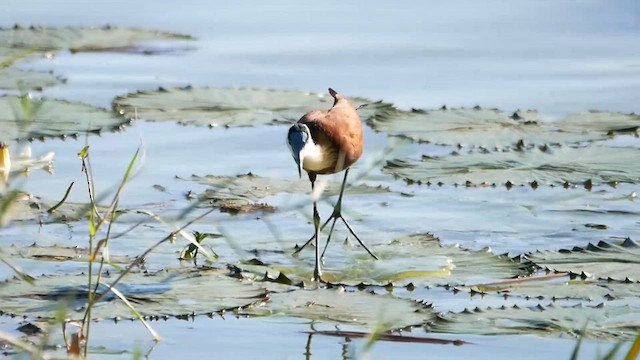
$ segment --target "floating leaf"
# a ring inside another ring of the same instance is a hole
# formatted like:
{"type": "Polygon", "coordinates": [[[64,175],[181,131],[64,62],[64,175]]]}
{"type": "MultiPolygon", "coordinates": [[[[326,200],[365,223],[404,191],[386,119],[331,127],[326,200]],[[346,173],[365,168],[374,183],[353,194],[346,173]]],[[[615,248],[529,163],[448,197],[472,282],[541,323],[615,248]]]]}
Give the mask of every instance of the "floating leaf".
{"type": "Polygon", "coordinates": [[[18,70],[10,68],[6,69],[0,69],[0,89],[11,90],[36,89],[41,89],[45,87],[54,85],[62,82],[64,80],[50,72],[18,70]]]}
{"type": "Polygon", "coordinates": [[[632,114],[593,112],[575,114],[566,119],[553,122],[540,121],[538,113],[532,111],[517,112],[509,116],[495,109],[482,109],[477,107],[469,109],[414,110],[410,112],[392,111],[377,114],[369,118],[368,124],[378,131],[385,131],[392,135],[404,137],[416,141],[447,145],[454,145],[473,148],[480,147],[491,150],[496,149],[508,149],[528,147],[535,145],[567,144],[604,139],[615,133],[636,132],[640,126],[640,116],[632,114]]]}
{"type": "Polygon", "coordinates": [[[421,160],[397,159],[388,161],[383,170],[411,182],[451,183],[462,184],[469,182],[473,184],[504,184],[508,182],[514,184],[528,184],[534,181],[540,184],[560,185],[566,182],[573,184],[582,184],[589,180],[592,186],[614,182],[633,183],[640,181],[640,167],[635,165],[640,157],[640,149],[632,148],[617,148],[591,145],[582,147],[548,147],[542,150],[537,148],[529,150],[479,153],[475,152],[441,157],[423,156],[421,160]]]}
{"type": "MultiPolygon", "coordinates": [[[[143,316],[182,316],[192,314],[203,314],[226,310],[231,310],[266,300],[266,293],[258,287],[225,276],[223,271],[212,269],[206,270],[182,269],[178,270],[163,270],[153,274],[130,273],[115,287],[126,296],[143,316]]],[[[87,299],[86,287],[87,281],[86,275],[73,276],[41,277],[36,279],[35,286],[12,280],[0,284],[1,310],[6,314],[50,318],[54,317],[61,306],[65,306],[68,318],[78,319],[82,317],[87,299]]],[[[108,294],[92,310],[92,318],[132,318],[131,311],[115,295],[108,294]]],[[[103,281],[109,282],[116,276],[107,276],[103,281]]],[[[103,286],[99,292],[107,290],[103,286]]]]}
{"type": "MultiPolygon", "coordinates": [[[[290,181],[263,177],[249,173],[236,176],[218,176],[214,175],[200,176],[193,175],[191,179],[198,183],[212,187],[212,189],[207,189],[200,197],[203,206],[207,207],[212,206],[221,208],[221,210],[231,212],[266,211],[271,212],[275,210],[274,206],[259,202],[263,198],[281,193],[303,193],[311,191],[308,181],[290,181]]],[[[373,187],[362,184],[355,186],[347,185],[347,193],[352,194],[376,194],[389,192],[388,188],[379,186],[373,187]]],[[[339,194],[341,184],[331,183],[325,189],[324,196],[332,196],[339,194]]]]}
{"type": "MultiPolygon", "coordinates": [[[[192,176],[193,180],[201,184],[212,186],[214,189],[207,189],[199,198],[202,206],[207,207],[211,206],[220,208],[224,212],[229,212],[234,214],[258,211],[273,212],[276,208],[259,200],[279,193],[303,193],[309,191],[308,182],[300,181],[291,181],[260,177],[250,173],[245,175],[231,176],[220,176],[208,175],[204,177],[192,176]]],[[[388,192],[389,188],[371,187],[364,185],[348,186],[348,192],[354,194],[381,193],[388,192]]],[[[325,190],[326,197],[339,194],[339,184],[330,184],[325,190]]]]}
{"type": "Polygon", "coordinates": [[[166,40],[191,40],[190,36],[141,29],[104,27],[100,28],[79,28],[69,27],[61,28],[39,27],[32,26],[28,28],[17,26],[10,28],[0,28],[0,89],[20,90],[27,89],[38,89],[58,83],[62,80],[53,74],[44,72],[15,70],[8,68],[16,62],[29,57],[62,50],[69,50],[73,52],[88,51],[102,51],[139,52],[145,54],[152,54],[156,52],[166,52],[166,49],[142,48],[140,43],[151,41],[166,40]]]}
{"type": "Polygon", "coordinates": [[[57,28],[47,27],[24,27],[16,26],[12,28],[0,28],[0,55],[9,52],[2,49],[21,50],[40,52],[44,52],[68,49],[73,52],[84,51],[131,51],[140,42],[156,40],[191,40],[191,36],[156,31],[131,28],[118,28],[114,27],[90,28],[68,27],[57,28]]]}
{"type": "Polygon", "coordinates": [[[23,59],[28,58],[33,55],[37,51],[30,49],[21,49],[17,48],[7,47],[2,43],[0,43],[0,69],[4,69],[8,68],[18,61],[23,59]]]}
{"type": "MultiPolygon", "coordinates": [[[[297,180],[293,181],[270,178],[249,173],[235,176],[223,176],[211,175],[201,176],[193,175],[192,180],[200,184],[210,186],[217,191],[228,189],[230,193],[247,196],[255,200],[281,193],[303,193],[311,191],[308,181],[297,180]]],[[[356,185],[347,184],[345,192],[352,194],[373,194],[390,193],[389,187],[375,186],[369,186],[364,184],[356,185]]],[[[324,189],[324,193],[328,196],[334,196],[339,194],[341,184],[337,183],[330,183],[324,189]]]]}
{"type": "MultiPolygon", "coordinates": [[[[380,286],[385,286],[391,283],[395,285],[404,285],[411,283],[416,286],[437,284],[450,285],[476,283],[527,275],[532,271],[527,265],[507,257],[494,255],[488,250],[472,251],[463,249],[456,245],[444,246],[432,234],[420,234],[396,239],[387,244],[367,246],[378,256],[379,260],[372,260],[366,252],[342,249],[339,254],[329,254],[325,263],[323,279],[328,282],[346,285],[357,285],[362,283],[380,286]]],[[[254,265],[240,264],[239,268],[255,275],[254,280],[267,272],[275,278],[281,271],[295,283],[311,278],[313,268],[310,262],[308,265],[293,263],[287,253],[272,253],[264,257],[269,265],[254,265]]],[[[332,244],[333,248],[338,248],[338,244],[332,244]]],[[[310,247],[308,254],[314,253],[310,247]]]]}
{"type": "Polygon", "coordinates": [[[361,325],[371,328],[375,327],[387,330],[420,325],[434,318],[434,310],[429,306],[414,301],[396,298],[390,295],[376,295],[361,291],[348,291],[342,288],[335,288],[329,289],[320,288],[312,290],[300,290],[272,293],[269,300],[263,307],[248,307],[242,312],[251,315],[266,315],[281,314],[309,319],[361,325]]]}
{"type": "Polygon", "coordinates": [[[552,304],[524,308],[518,307],[508,307],[466,310],[460,313],[451,313],[444,315],[429,329],[436,332],[457,333],[484,335],[510,335],[532,333],[543,335],[563,333],[573,336],[581,334],[590,337],[601,339],[608,339],[627,340],[632,339],[640,328],[640,307],[628,305],[616,306],[587,306],[579,304],[565,307],[552,304]]]}
{"type": "Polygon", "coordinates": [[[640,115],[632,114],[627,114],[612,112],[591,111],[571,115],[565,119],[557,122],[553,122],[549,124],[561,132],[588,135],[608,135],[630,133],[637,133],[640,128],[640,115]]]}
{"type": "MultiPolygon", "coordinates": [[[[86,217],[89,213],[92,206],[88,204],[65,202],[49,214],[47,210],[51,209],[59,200],[53,200],[45,199],[32,195],[34,194],[19,192],[15,197],[11,198],[7,205],[6,214],[4,214],[9,220],[18,221],[34,221],[39,224],[68,222],[71,221],[77,221],[86,217]]],[[[98,210],[103,211],[107,207],[98,205],[98,210]]],[[[0,200],[4,198],[0,195],[0,200]]]]}
{"type": "MultiPolygon", "coordinates": [[[[291,123],[296,121],[307,112],[316,109],[329,109],[333,104],[333,98],[327,94],[316,94],[299,91],[250,88],[197,88],[189,87],[167,89],[161,88],[156,91],[139,92],[116,98],[112,104],[114,111],[130,119],[137,118],[149,121],[173,121],[183,124],[214,127],[222,126],[227,127],[255,126],[269,124],[291,123]]],[[[363,119],[381,106],[374,104],[362,110],[363,119]]],[[[356,106],[369,102],[367,99],[351,98],[352,103],[356,106]]]]}
{"type": "Polygon", "coordinates": [[[583,248],[575,247],[570,250],[563,250],[556,252],[538,252],[527,254],[527,258],[540,267],[554,271],[567,272],[577,275],[602,279],[610,279],[622,281],[628,280],[640,283],[640,245],[629,238],[623,242],[618,244],[602,241],[595,245],[591,244],[583,248]]]}
{"type": "Polygon", "coordinates": [[[507,257],[494,255],[489,249],[474,251],[464,249],[457,245],[443,246],[437,238],[430,234],[420,234],[399,238],[392,241],[387,245],[375,247],[375,252],[382,261],[375,266],[386,273],[380,280],[396,283],[406,283],[410,281],[415,284],[421,284],[425,282],[433,284],[466,284],[488,279],[502,279],[525,275],[530,272],[530,268],[525,264],[507,257]],[[444,273],[435,275],[423,271],[433,269],[433,265],[440,263],[447,264],[440,269],[444,273]]]}
{"type": "Polygon", "coordinates": [[[523,138],[526,134],[537,133],[541,130],[537,122],[523,122],[514,120],[495,109],[462,109],[418,110],[407,112],[399,111],[386,113],[369,118],[368,124],[378,131],[385,131],[392,135],[405,137],[417,141],[440,144],[468,146],[474,147],[479,146],[490,148],[515,144],[519,140],[523,138]]]}
{"type": "MultiPolygon", "coordinates": [[[[88,249],[76,247],[66,247],[54,245],[52,246],[41,246],[34,244],[27,247],[5,246],[0,246],[0,252],[7,256],[47,261],[66,261],[89,262],[90,251],[88,249]]],[[[128,264],[133,260],[127,256],[115,256],[111,255],[109,258],[109,263],[124,264],[128,264]]],[[[98,256],[93,261],[101,261],[101,257],[99,253],[98,256]]]]}
{"type": "Polygon", "coordinates": [[[587,303],[596,304],[610,300],[640,297],[640,287],[635,283],[619,283],[606,280],[583,279],[577,278],[571,279],[572,276],[561,273],[550,277],[537,277],[518,279],[501,283],[475,285],[467,288],[471,291],[478,291],[486,294],[493,292],[509,298],[517,297],[529,299],[550,300],[555,302],[561,300],[574,300],[587,303]],[[537,281],[536,278],[543,278],[537,281]],[[525,280],[520,282],[515,280],[525,280]]]}
{"type": "Polygon", "coordinates": [[[22,96],[7,95],[0,97],[0,139],[8,140],[13,139],[29,139],[59,136],[76,136],[80,133],[93,132],[99,132],[105,130],[118,130],[130,122],[126,119],[120,118],[105,110],[84,104],[58,100],[40,99],[32,99],[22,96]]]}

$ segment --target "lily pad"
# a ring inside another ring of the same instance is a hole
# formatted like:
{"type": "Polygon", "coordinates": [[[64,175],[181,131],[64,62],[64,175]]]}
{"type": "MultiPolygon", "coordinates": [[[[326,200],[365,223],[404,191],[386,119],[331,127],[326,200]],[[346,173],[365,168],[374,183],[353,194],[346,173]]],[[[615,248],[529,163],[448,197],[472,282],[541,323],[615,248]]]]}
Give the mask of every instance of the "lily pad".
{"type": "Polygon", "coordinates": [[[488,152],[480,153],[476,152],[437,157],[423,156],[421,160],[399,159],[388,161],[384,168],[386,172],[410,182],[429,183],[449,183],[464,184],[468,182],[472,184],[529,184],[535,181],[541,185],[560,185],[565,183],[580,184],[590,181],[593,186],[614,182],[635,183],[640,182],[640,167],[635,165],[640,157],[640,149],[632,148],[617,148],[592,145],[579,147],[566,146],[537,148],[521,151],[488,152]]]}
{"type": "Polygon", "coordinates": [[[35,50],[27,49],[18,49],[10,47],[4,46],[6,45],[0,42],[0,69],[4,69],[8,68],[18,61],[28,58],[37,53],[35,50]]]}
{"type": "Polygon", "coordinates": [[[436,316],[432,307],[415,301],[396,298],[389,294],[385,295],[376,295],[363,291],[350,291],[338,287],[330,289],[322,288],[310,290],[297,290],[270,294],[268,302],[262,307],[249,307],[243,310],[242,313],[263,316],[277,314],[281,314],[313,320],[318,320],[357,325],[388,330],[421,325],[431,320],[436,316]]]}
{"type": "Polygon", "coordinates": [[[413,110],[409,112],[400,111],[390,112],[369,118],[368,124],[377,131],[384,131],[395,136],[399,136],[416,141],[447,145],[455,145],[476,147],[480,146],[493,148],[497,146],[514,144],[528,133],[540,132],[539,124],[535,121],[518,121],[508,117],[496,109],[482,109],[478,108],[466,109],[448,109],[444,108],[437,110],[413,110]]]}
{"type": "MultiPolygon", "coordinates": [[[[152,274],[138,273],[130,273],[116,286],[143,316],[181,316],[191,314],[203,314],[234,309],[265,301],[266,297],[265,291],[256,286],[225,276],[226,271],[211,269],[169,269],[152,274]]],[[[67,310],[66,317],[74,319],[82,318],[87,299],[86,289],[87,279],[86,275],[69,276],[43,277],[37,278],[34,285],[12,280],[0,284],[0,310],[6,314],[11,314],[32,317],[53,318],[62,305],[67,310]]],[[[132,318],[131,310],[117,297],[110,293],[92,309],[92,318],[132,318]]],[[[115,275],[103,277],[103,281],[107,283],[115,279],[115,275]]],[[[101,291],[107,289],[101,286],[101,291]]]]}
{"type": "MultiPolygon", "coordinates": [[[[238,212],[257,211],[272,211],[276,208],[258,201],[263,198],[281,193],[303,193],[311,191],[308,181],[293,181],[268,178],[249,173],[236,176],[219,176],[213,175],[199,176],[193,175],[192,180],[200,184],[210,186],[199,198],[203,207],[217,206],[223,210],[227,209],[233,213],[232,209],[238,209],[238,212]]],[[[378,186],[374,187],[361,184],[356,186],[348,185],[345,191],[351,194],[373,194],[388,193],[390,188],[378,186]]],[[[331,183],[324,190],[323,195],[328,196],[338,195],[340,190],[340,184],[331,183]]]]}
{"type": "Polygon", "coordinates": [[[375,252],[382,260],[377,266],[387,274],[380,278],[393,283],[405,283],[409,281],[417,285],[426,283],[444,285],[467,284],[490,279],[502,279],[522,276],[530,273],[531,268],[526,264],[502,255],[494,255],[489,248],[476,251],[464,249],[457,245],[451,245],[445,246],[440,243],[439,239],[430,234],[418,234],[396,239],[386,245],[375,247],[375,252]],[[440,273],[423,272],[438,263],[445,263],[445,266],[440,268],[440,273]]]}
{"type": "Polygon", "coordinates": [[[381,113],[369,118],[367,123],[378,131],[385,131],[392,135],[404,137],[415,141],[474,148],[497,149],[511,149],[537,145],[569,144],[604,139],[613,134],[620,133],[636,132],[640,126],[640,116],[632,114],[597,112],[580,113],[555,122],[542,121],[535,111],[519,111],[509,116],[496,109],[484,109],[477,107],[470,109],[452,109],[400,111],[381,113]]]}
{"type": "MultiPolygon", "coordinates": [[[[52,246],[41,246],[34,244],[26,247],[6,246],[0,246],[0,254],[10,257],[14,257],[32,259],[46,261],[66,261],[89,262],[90,253],[88,249],[77,247],[66,247],[54,245],[52,246]]],[[[129,264],[133,259],[127,256],[109,256],[109,262],[119,264],[129,264]]],[[[97,254],[94,261],[100,262],[102,254],[97,254]]]]}
{"type": "MultiPolygon", "coordinates": [[[[329,109],[333,104],[333,98],[327,94],[317,94],[300,91],[248,88],[196,88],[189,86],[180,88],[161,88],[156,91],[149,91],[134,93],[115,98],[112,105],[114,111],[130,119],[137,118],[149,121],[173,121],[183,124],[214,127],[236,127],[278,124],[287,124],[297,121],[303,114],[315,109],[329,109]]],[[[363,120],[383,107],[380,103],[374,103],[360,111],[363,120]]],[[[356,106],[372,103],[366,99],[350,98],[351,102],[356,106]]]]}
{"type": "MultiPolygon", "coordinates": [[[[65,27],[58,28],[48,27],[25,27],[15,26],[11,28],[0,28],[0,44],[4,44],[0,48],[9,49],[14,52],[19,50],[37,52],[47,52],[67,49],[73,52],[84,51],[129,51],[135,48],[138,43],[146,41],[159,40],[192,40],[190,36],[157,31],[131,28],[119,28],[107,26],[99,28],[65,27]]],[[[7,53],[4,49],[0,54],[7,53]]]]}
{"type": "MultiPolygon", "coordinates": [[[[211,175],[201,176],[193,175],[191,179],[200,184],[210,186],[200,198],[206,201],[214,201],[214,206],[233,202],[238,202],[242,204],[251,204],[263,198],[282,193],[299,194],[311,191],[308,181],[293,181],[269,178],[249,173],[247,174],[232,176],[225,176],[211,175]]],[[[347,185],[346,190],[349,194],[380,194],[390,192],[389,187],[361,185],[347,185]]],[[[329,183],[322,193],[327,196],[334,196],[340,193],[340,184],[336,183],[329,183]]]]}
{"type": "Polygon", "coordinates": [[[451,313],[443,315],[429,330],[436,332],[485,335],[511,335],[535,333],[541,335],[553,335],[564,334],[572,336],[582,335],[600,339],[630,340],[634,338],[640,328],[640,307],[627,305],[619,306],[610,306],[598,305],[588,306],[580,304],[573,306],[560,306],[553,304],[545,304],[532,307],[521,308],[517,306],[495,308],[466,310],[460,313],[451,313]]]}
{"type": "MultiPolygon", "coordinates": [[[[30,193],[18,192],[15,196],[9,199],[11,201],[7,205],[6,213],[3,215],[6,220],[27,222],[28,221],[35,222],[39,224],[56,223],[61,223],[85,219],[91,209],[91,205],[82,203],[66,202],[51,212],[47,211],[57,204],[59,200],[55,201],[38,197],[30,193]]],[[[0,194],[0,201],[5,196],[9,196],[10,194],[0,194]]],[[[101,211],[105,210],[106,206],[97,206],[101,211]]]]}
{"type": "Polygon", "coordinates": [[[457,289],[479,292],[485,294],[494,292],[507,298],[512,298],[516,297],[529,299],[548,300],[555,302],[561,300],[573,300],[585,303],[597,304],[612,300],[618,300],[625,301],[630,298],[640,298],[640,287],[635,283],[614,282],[606,280],[582,279],[571,275],[559,273],[552,276],[536,276],[487,284],[481,284],[465,288],[457,289]]]}
{"type": "Polygon", "coordinates": [[[585,247],[575,247],[570,250],[561,250],[557,252],[537,252],[525,255],[528,259],[544,269],[561,272],[568,272],[575,275],[603,279],[610,279],[624,281],[640,282],[640,246],[630,238],[618,244],[602,241],[597,244],[590,244],[585,247]]]}
{"type": "Polygon", "coordinates": [[[6,69],[0,69],[0,89],[11,90],[36,89],[37,90],[63,82],[63,80],[59,77],[50,72],[19,70],[8,68],[6,69]]]}
{"type": "MultiPolygon", "coordinates": [[[[432,234],[420,234],[395,239],[388,244],[367,246],[378,256],[379,260],[372,260],[366,252],[341,249],[339,254],[328,254],[323,270],[323,279],[331,283],[349,286],[364,284],[379,286],[395,285],[400,286],[411,284],[415,286],[440,285],[457,285],[477,283],[528,275],[532,270],[530,266],[505,256],[496,256],[487,249],[476,251],[463,249],[456,245],[444,246],[432,234]]],[[[294,285],[312,277],[313,265],[295,262],[285,253],[267,253],[263,260],[269,262],[262,265],[242,264],[236,265],[244,271],[246,276],[255,280],[262,279],[265,273],[274,279],[283,273],[294,285]]],[[[334,249],[339,244],[332,244],[334,249]]],[[[313,252],[310,248],[308,254],[313,252]]]]}
{"type": "Polygon", "coordinates": [[[20,96],[8,95],[0,97],[0,139],[10,140],[44,138],[58,136],[75,136],[79,134],[92,132],[97,133],[108,130],[119,130],[131,122],[116,116],[111,112],[85,104],[58,100],[42,99],[32,99],[27,96],[20,96]]]}
{"type": "Polygon", "coordinates": [[[603,135],[625,134],[626,133],[637,134],[640,127],[640,115],[611,112],[591,111],[571,115],[563,120],[558,122],[554,122],[549,124],[560,132],[581,134],[603,135]]]}

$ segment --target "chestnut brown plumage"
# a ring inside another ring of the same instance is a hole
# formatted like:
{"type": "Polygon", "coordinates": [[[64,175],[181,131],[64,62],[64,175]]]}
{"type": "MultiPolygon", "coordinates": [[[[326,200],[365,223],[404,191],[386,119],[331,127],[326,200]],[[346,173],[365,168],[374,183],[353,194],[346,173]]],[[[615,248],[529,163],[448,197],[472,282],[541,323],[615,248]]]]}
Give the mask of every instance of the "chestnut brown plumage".
{"type": "Polygon", "coordinates": [[[339,197],[332,214],[321,227],[315,199],[313,203],[314,235],[303,245],[294,252],[295,255],[315,239],[316,251],[314,274],[314,279],[320,282],[322,273],[320,264],[332,235],[335,224],[338,218],[342,220],[350,232],[372,257],[377,258],[362,242],[341,214],[341,207],[344,190],[349,169],[362,155],[363,147],[363,135],[361,121],[355,108],[348,99],[330,88],[329,92],[334,100],[333,106],[328,110],[315,110],[307,113],[295,124],[289,129],[287,141],[293,157],[297,164],[299,175],[302,176],[302,169],[307,172],[313,192],[317,175],[332,174],[345,171],[339,197]],[[319,232],[323,230],[332,218],[333,221],[325,247],[321,256],[319,252],[319,232]]]}

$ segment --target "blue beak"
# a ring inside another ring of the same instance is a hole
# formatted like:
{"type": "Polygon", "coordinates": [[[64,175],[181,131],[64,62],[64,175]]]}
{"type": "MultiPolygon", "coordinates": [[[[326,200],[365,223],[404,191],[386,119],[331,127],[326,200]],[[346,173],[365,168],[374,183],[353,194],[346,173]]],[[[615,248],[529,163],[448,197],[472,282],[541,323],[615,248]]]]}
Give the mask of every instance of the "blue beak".
{"type": "Polygon", "coordinates": [[[303,164],[304,160],[304,148],[308,140],[308,135],[302,128],[299,124],[295,124],[289,129],[287,141],[293,158],[297,165],[300,177],[302,177],[303,164]]]}

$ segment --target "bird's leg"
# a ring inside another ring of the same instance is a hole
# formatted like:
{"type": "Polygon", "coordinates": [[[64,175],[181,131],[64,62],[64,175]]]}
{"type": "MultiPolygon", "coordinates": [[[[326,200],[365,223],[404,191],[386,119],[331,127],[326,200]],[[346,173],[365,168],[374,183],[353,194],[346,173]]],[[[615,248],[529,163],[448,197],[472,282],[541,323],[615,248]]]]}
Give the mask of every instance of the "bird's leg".
{"type": "MultiPolygon", "coordinates": [[[[307,246],[315,239],[317,239],[319,232],[323,231],[326,226],[331,219],[329,218],[320,226],[319,230],[316,228],[314,233],[303,245],[299,247],[294,251],[292,255],[295,256],[307,246]]],[[[313,174],[313,175],[309,174],[309,178],[311,182],[312,192],[313,196],[315,181],[317,175],[313,174]]],[[[316,206],[316,202],[315,199],[313,203],[314,209],[314,227],[315,225],[315,217],[317,213],[316,206]]],[[[318,214],[318,224],[320,219],[318,214]]]]}
{"type": "MultiPolygon", "coordinates": [[[[300,247],[296,249],[292,255],[296,255],[297,254],[315,239],[316,253],[314,276],[315,280],[321,281],[321,260],[323,259],[332,235],[337,219],[340,218],[353,236],[358,242],[374,259],[378,260],[378,257],[370,251],[357,235],[346,219],[342,216],[341,211],[342,200],[343,196],[349,169],[346,169],[339,197],[331,216],[319,227],[320,219],[317,210],[316,201],[313,202],[314,235],[309,239],[300,247]],[[321,255],[319,252],[319,234],[333,218],[333,221],[327,241],[321,255]]],[[[315,174],[313,177],[309,175],[312,186],[312,192],[314,191],[315,181],[315,174]]]]}
{"type": "Polygon", "coordinates": [[[336,222],[339,217],[346,226],[350,232],[356,239],[358,242],[374,259],[378,260],[378,257],[369,250],[356,234],[346,219],[342,216],[341,211],[342,200],[349,170],[348,167],[345,171],[345,173],[338,200],[331,215],[327,220],[323,226],[327,224],[332,218],[333,221],[329,235],[324,249],[322,253],[321,258],[323,258],[331,238],[332,233],[336,222]]]}
{"type": "MultiPolygon", "coordinates": [[[[291,254],[295,256],[296,255],[312,242],[316,237],[316,236],[315,232],[304,244],[296,249],[296,250],[291,254]]],[[[323,231],[326,226],[328,223],[332,218],[328,218],[319,229],[319,232],[323,231]]]]}
{"type": "MultiPolygon", "coordinates": [[[[301,251],[315,239],[317,239],[318,234],[328,225],[329,221],[333,220],[328,239],[324,249],[319,259],[323,259],[337,219],[340,218],[353,236],[354,236],[359,243],[376,261],[378,257],[370,251],[355,233],[351,226],[341,214],[341,209],[342,199],[346,183],[348,172],[349,169],[346,169],[339,197],[332,214],[323,224],[316,233],[306,241],[303,245],[296,249],[292,255],[296,255],[301,251]]],[[[312,190],[313,192],[314,185],[312,181],[312,190]]],[[[315,214],[314,216],[314,224],[315,222],[315,214]]],[[[314,209],[315,207],[315,200],[314,202],[314,209]]]]}
{"type": "MultiPolygon", "coordinates": [[[[313,205],[313,221],[314,225],[315,249],[316,254],[315,259],[314,276],[313,280],[320,282],[322,273],[321,272],[320,257],[319,242],[320,222],[320,218],[319,214],[317,210],[317,204],[314,198],[313,205]]],[[[316,174],[311,175],[310,173],[309,177],[311,181],[312,195],[315,187],[316,174]]]]}

